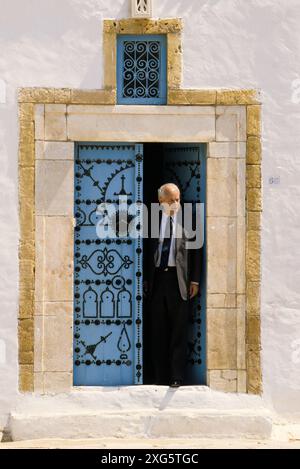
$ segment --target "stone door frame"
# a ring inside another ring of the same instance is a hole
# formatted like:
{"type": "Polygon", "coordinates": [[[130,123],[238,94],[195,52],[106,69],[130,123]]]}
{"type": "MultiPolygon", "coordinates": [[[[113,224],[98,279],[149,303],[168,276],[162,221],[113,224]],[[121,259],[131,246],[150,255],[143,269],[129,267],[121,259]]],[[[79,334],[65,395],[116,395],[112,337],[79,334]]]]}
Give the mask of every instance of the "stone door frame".
{"type": "Polygon", "coordinates": [[[260,258],[261,194],[261,109],[256,90],[187,90],[180,88],[181,22],[177,20],[105,20],[104,26],[105,87],[101,90],[46,88],[19,88],[19,205],[20,227],[19,260],[19,391],[24,392],[66,392],[72,390],[73,348],[72,326],[73,320],[73,180],[74,141],[183,142],[207,143],[207,210],[206,231],[207,253],[207,382],[210,387],[224,391],[262,393],[260,357],[260,258]],[[166,106],[117,106],[115,100],[116,95],[112,64],[116,62],[114,53],[107,50],[115,43],[117,31],[156,34],[164,28],[168,28],[168,102],[166,106]],[[172,53],[177,58],[172,62],[172,53]]]}

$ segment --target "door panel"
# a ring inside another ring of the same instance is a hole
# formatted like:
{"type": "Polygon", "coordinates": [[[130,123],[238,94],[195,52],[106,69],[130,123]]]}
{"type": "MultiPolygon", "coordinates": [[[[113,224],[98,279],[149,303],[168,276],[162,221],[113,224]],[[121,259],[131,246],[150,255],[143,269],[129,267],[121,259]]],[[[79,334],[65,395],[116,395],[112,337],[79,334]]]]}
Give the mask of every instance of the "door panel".
{"type": "Polygon", "coordinates": [[[116,218],[118,229],[114,238],[98,237],[95,226],[102,220],[102,215],[96,212],[97,206],[103,202],[113,202],[117,209],[118,196],[128,197],[128,205],[142,200],[142,186],[143,166],[142,145],[128,144],[95,144],[79,143],[76,148],[74,196],[74,214],[76,221],[74,238],[74,385],[91,386],[142,384],[142,237],[132,238],[127,234],[122,236],[120,232],[121,226],[116,218]]]}
{"type": "MultiPolygon", "coordinates": [[[[206,185],[205,144],[163,144],[163,182],[173,182],[181,189],[182,202],[189,202],[191,203],[200,202],[204,203],[204,234],[205,232],[205,220],[206,216],[205,203],[206,185]]],[[[193,308],[191,316],[191,321],[189,329],[188,354],[187,384],[206,384],[206,316],[205,312],[206,306],[206,280],[205,269],[206,261],[205,238],[202,250],[201,263],[202,263],[200,285],[200,292],[193,304],[193,308]]]]}

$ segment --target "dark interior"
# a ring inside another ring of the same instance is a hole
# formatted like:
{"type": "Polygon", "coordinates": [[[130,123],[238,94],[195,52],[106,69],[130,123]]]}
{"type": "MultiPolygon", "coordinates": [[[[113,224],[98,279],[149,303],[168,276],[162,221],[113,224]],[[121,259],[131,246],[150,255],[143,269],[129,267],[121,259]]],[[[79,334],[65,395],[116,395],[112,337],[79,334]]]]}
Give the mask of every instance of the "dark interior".
{"type": "MultiPolygon", "coordinates": [[[[144,146],[144,182],[143,187],[144,195],[143,199],[148,208],[151,202],[157,202],[157,189],[164,183],[162,167],[163,167],[163,144],[159,143],[146,143],[144,146]]],[[[144,300],[143,315],[143,379],[143,384],[153,384],[154,382],[150,356],[150,347],[151,339],[149,331],[150,331],[149,316],[147,301],[144,300]]]]}
{"type": "MultiPolygon", "coordinates": [[[[167,153],[170,144],[166,146],[162,143],[143,143],[144,155],[143,199],[149,210],[151,202],[158,202],[157,189],[163,184],[167,182],[174,182],[172,174],[166,172],[166,167],[167,161],[170,161],[170,154],[167,153]]],[[[196,324],[203,324],[204,317],[199,317],[199,310],[204,311],[204,296],[199,295],[201,298],[193,305],[190,328],[189,349],[189,354],[186,381],[186,384],[199,384],[200,376],[199,368],[194,367],[195,359],[197,365],[201,363],[203,351],[202,349],[203,339],[201,346],[199,343],[199,337],[201,337],[200,327],[196,324]]],[[[150,320],[149,307],[147,303],[147,297],[144,297],[143,304],[143,380],[144,384],[154,384],[154,379],[151,360],[150,349],[152,339],[150,335],[150,320]]],[[[180,165],[180,170],[184,178],[186,174],[193,178],[195,194],[191,196],[193,201],[198,199],[200,188],[199,184],[200,174],[205,177],[205,167],[201,173],[199,168],[199,178],[191,173],[184,173],[188,156],[183,149],[180,165]]],[[[200,290],[205,291],[204,277],[200,286],[200,290]]],[[[201,259],[202,267],[202,271],[204,272],[205,257],[201,259]]],[[[144,256],[147,255],[146,243],[144,241],[144,256]]],[[[175,149],[181,144],[174,144],[175,149]]],[[[174,153],[175,161],[177,156],[175,151],[174,153]]],[[[205,196],[202,194],[203,201],[205,196]]],[[[204,183],[202,180],[202,189],[204,183]]],[[[186,144],[187,148],[190,145],[186,144]]],[[[144,278],[146,277],[144,271],[144,278]]],[[[177,185],[177,179],[175,181],[177,185]]]]}

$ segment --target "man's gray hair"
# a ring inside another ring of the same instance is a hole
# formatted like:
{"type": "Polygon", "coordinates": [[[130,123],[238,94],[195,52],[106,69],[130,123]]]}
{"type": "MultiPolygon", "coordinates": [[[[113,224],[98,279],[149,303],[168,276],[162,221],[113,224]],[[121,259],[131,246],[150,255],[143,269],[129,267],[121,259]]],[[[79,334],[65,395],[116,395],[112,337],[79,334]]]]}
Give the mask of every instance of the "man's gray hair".
{"type": "Polygon", "coordinates": [[[178,190],[180,194],[180,190],[176,184],[172,183],[164,183],[158,190],[158,198],[160,198],[166,195],[170,189],[177,190],[178,190]]]}

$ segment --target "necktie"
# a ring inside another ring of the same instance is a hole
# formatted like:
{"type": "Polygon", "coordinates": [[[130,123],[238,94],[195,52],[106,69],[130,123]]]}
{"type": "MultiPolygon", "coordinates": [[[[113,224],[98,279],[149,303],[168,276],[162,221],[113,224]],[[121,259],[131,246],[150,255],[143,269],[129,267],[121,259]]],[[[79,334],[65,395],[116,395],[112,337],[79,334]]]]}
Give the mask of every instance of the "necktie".
{"type": "Polygon", "coordinates": [[[160,266],[163,269],[167,268],[168,264],[169,255],[170,251],[171,241],[173,233],[173,218],[169,216],[166,222],[165,229],[164,238],[161,251],[160,266]],[[169,222],[170,222],[170,236],[166,236],[169,222]]]}

